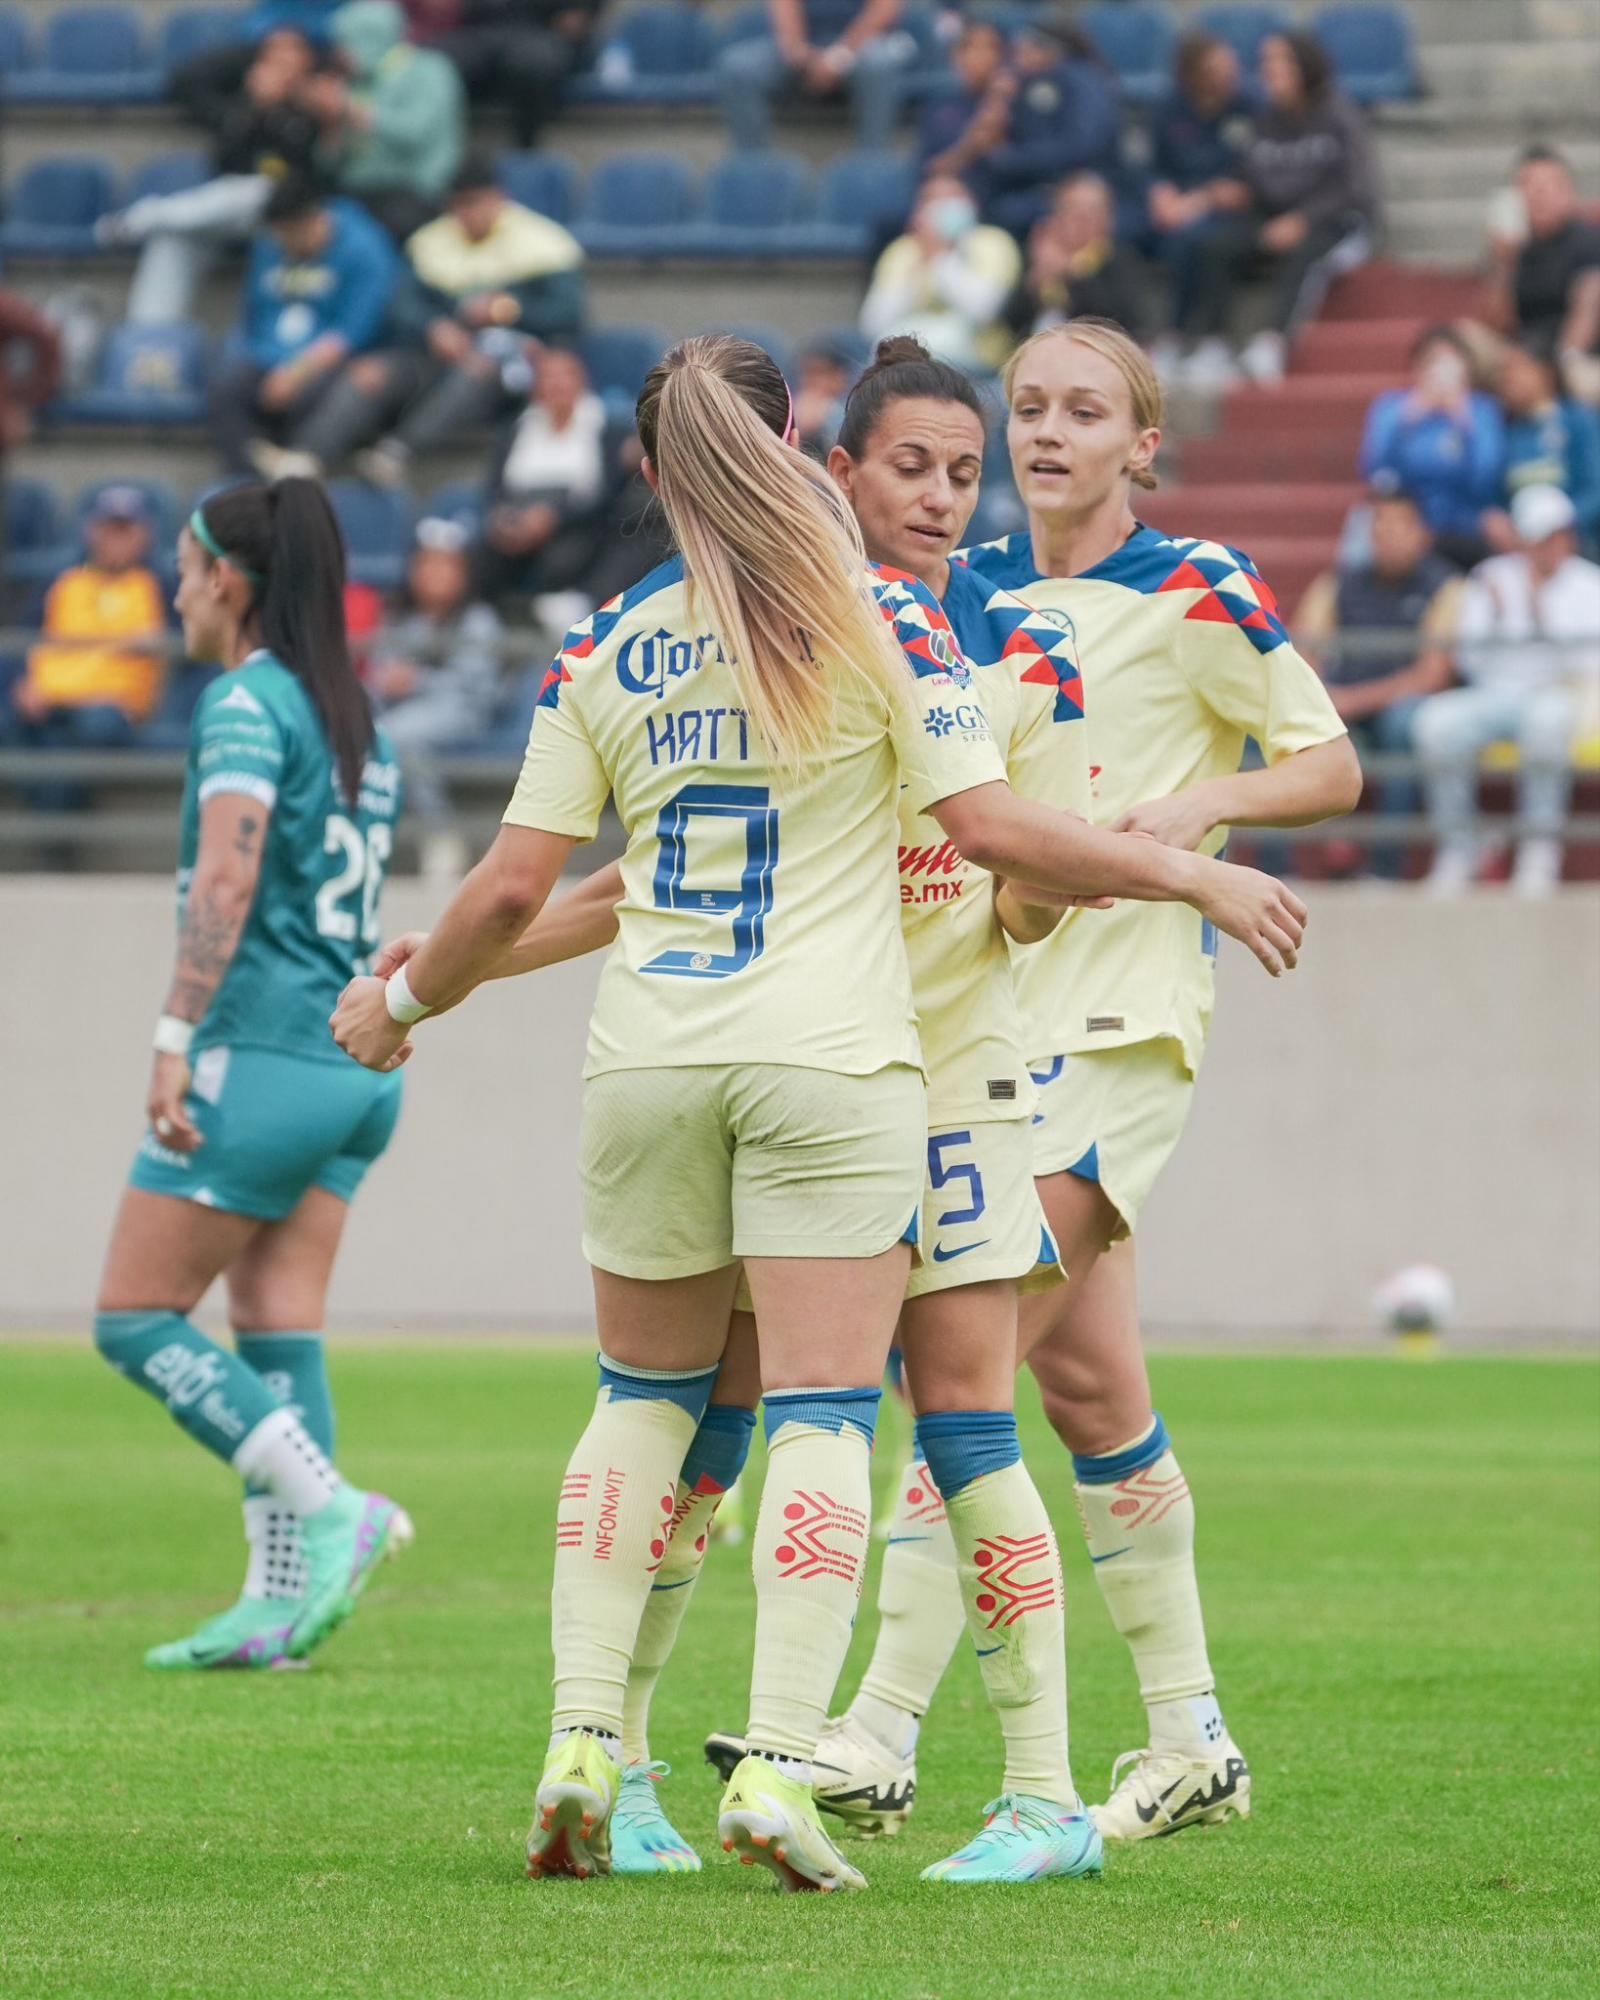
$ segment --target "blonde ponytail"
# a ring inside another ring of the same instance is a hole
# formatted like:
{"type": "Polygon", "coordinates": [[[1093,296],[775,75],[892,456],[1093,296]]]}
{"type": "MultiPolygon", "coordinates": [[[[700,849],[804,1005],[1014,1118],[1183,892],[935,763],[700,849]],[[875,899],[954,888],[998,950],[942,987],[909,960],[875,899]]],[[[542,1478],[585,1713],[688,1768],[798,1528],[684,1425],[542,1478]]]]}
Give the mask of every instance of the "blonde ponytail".
{"type": "Polygon", "coordinates": [[[753,726],[779,762],[793,769],[827,752],[831,740],[840,675],[854,676],[888,709],[904,698],[908,674],[899,646],[873,599],[860,527],[828,474],[779,437],[790,421],[789,395],[780,370],[762,348],[730,336],[708,335],[684,341],[653,370],[639,401],[639,431],[658,478],[660,497],[684,564],[692,602],[698,599],[734,673],[753,726]]]}

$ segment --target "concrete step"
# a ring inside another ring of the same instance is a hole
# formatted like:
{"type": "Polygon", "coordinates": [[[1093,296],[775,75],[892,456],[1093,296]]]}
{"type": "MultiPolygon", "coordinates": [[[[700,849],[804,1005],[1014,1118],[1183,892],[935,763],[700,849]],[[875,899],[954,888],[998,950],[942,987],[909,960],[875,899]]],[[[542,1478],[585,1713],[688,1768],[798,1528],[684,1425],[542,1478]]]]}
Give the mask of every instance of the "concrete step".
{"type": "Polygon", "coordinates": [[[1426,51],[1423,66],[1428,94],[1460,116],[1493,106],[1506,107],[1547,123],[1553,118],[1590,119],[1600,98],[1600,43],[1586,38],[1578,41],[1508,40],[1434,45],[1426,51]]]}
{"type": "Polygon", "coordinates": [[[1187,483],[1142,497],[1140,516],[1167,532],[1208,535],[1234,545],[1254,546],[1257,541],[1300,537],[1323,545],[1337,540],[1349,509],[1358,501],[1362,489],[1355,483],[1331,483],[1268,485],[1222,482],[1207,484],[1187,483]]]}
{"type": "MultiPolygon", "coordinates": [[[[1484,201],[1508,181],[1514,162],[1514,151],[1497,138],[1488,140],[1454,131],[1436,136],[1387,135],[1378,142],[1384,191],[1390,203],[1474,196],[1484,201]]],[[[1563,141],[1560,147],[1586,195],[1600,195],[1600,139],[1583,136],[1563,141]]]]}
{"type": "Polygon", "coordinates": [[[1476,263],[1483,256],[1487,239],[1488,197],[1472,193],[1464,196],[1395,201],[1385,207],[1384,244],[1389,253],[1402,260],[1436,259],[1468,264],[1476,263]]]}
{"type": "Polygon", "coordinates": [[[1186,483],[1212,485],[1232,483],[1312,482],[1347,483],[1354,477],[1360,426],[1316,432],[1302,429],[1287,418],[1278,428],[1228,423],[1214,436],[1187,439],[1176,450],[1177,465],[1186,483]]]}
{"type": "Polygon", "coordinates": [[[1391,256],[1375,259],[1334,283],[1324,306],[1320,320],[1344,322],[1386,319],[1396,315],[1431,320],[1453,317],[1471,311],[1483,283],[1473,269],[1447,266],[1435,258],[1409,266],[1399,265],[1391,256]]]}
{"type": "Polygon", "coordinates": [[[1352,372],[1401,372],[1415,340],[1430,322],[1420,317],[1365,320],[1320,320],[1304,330],[1295,340],[1291,366],[1295,376],[1338,374],[1352,372]]]}

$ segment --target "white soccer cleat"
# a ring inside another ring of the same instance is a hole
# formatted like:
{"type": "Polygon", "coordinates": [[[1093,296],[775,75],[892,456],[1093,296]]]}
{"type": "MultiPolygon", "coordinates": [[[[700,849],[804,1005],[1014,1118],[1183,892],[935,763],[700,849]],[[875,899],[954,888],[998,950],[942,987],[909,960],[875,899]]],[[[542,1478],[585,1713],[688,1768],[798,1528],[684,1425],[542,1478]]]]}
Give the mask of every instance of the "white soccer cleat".
{"type": "Polygon", "coordinates": [[[912,1813],[916,1789],[915,1753],[896,1755],[849,1713],[826,1724],[813,1758],[814,1795],[820,1808],[839,1818],[865,1837],[891,1837],[901,1831],[912,1813]]]}
{"type": "Polygon", "coordinates": [[[1223,1824],[1229,1817],[1249,1818],[1251,1810],[1250,1769],[1230,1736],[1213,1750],[1198,1754],[1183,1750],[1143,1748],[1119,1755],[1111,1775],[1111,1792],[1105,1803],[1090,1808],[1090,1816],[1105,1841],[1132,1841],[1167,1835],[1191,1826],[1223,1824]]]}

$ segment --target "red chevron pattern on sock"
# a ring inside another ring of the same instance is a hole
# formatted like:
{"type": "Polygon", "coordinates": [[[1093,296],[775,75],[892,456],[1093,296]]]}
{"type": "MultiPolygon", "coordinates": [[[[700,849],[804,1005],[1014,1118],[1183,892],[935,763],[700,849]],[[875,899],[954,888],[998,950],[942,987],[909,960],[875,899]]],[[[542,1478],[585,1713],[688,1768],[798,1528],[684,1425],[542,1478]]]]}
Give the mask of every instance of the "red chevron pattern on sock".
{"type": "Polygon", "coordinates": [[[1109,1511],[1128,1530],[1152,1526],[1189,1495],[1187,1482],[1180,1468],[1174,1464],[1172,1472],[1164,1476],[1158,1474],[1156,1465],[1144,1467],[1116,1486],[1119,1497],[1111,1502],[1109,1511]]]}
{"type": "Polygon", "coordinates": [[[867,1522],[866,1514],[837,1502],[824,1492],[810,1493],[799,1489],[781,1509],[782,1537],[774,1557],[786,1580],[801,1580],[825,1574],[858,1582],[864,1565],[867,1522]],[[838,1545],[828,1539],[831,1535],[840,1539],[838,1545]]]}
{"type": "Polygon", "coordinates": [[[1049,1534],[1042,1533],[1025,1537],[981,1537],[976,1544],[972,1560],[981,1574],[981,1587],[974,1601],[979,1612],[987,1616],[987,1630],[1005,1629],[1033,1611],[1055,1608],[1061,1601],[1060,1569],[1049,1534]]]}

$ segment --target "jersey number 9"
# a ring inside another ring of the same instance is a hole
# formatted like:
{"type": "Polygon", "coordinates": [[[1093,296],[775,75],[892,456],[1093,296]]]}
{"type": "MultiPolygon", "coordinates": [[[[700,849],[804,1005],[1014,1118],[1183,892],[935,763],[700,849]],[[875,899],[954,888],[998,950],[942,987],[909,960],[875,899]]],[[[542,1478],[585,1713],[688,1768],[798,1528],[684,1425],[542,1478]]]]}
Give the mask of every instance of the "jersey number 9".
{"type": "Polygon", "coordinates": [[[773,875],[778,859],[778,814],[765,787],[696,784],[685,787],[661,808],[656,829],[660,850],[653,888],[657,909],[717,914],[731,922],[733,950],[725,952],[669,950],[644,963],[642,972],[711,979],[728,977],[752,963],[765,949],[765,916],[772,906],[773,875]],[[689,829],[696,818],[721,828],[730,822],[744,822],[745,861],[737,890],[687,886],[689,829]]]}

